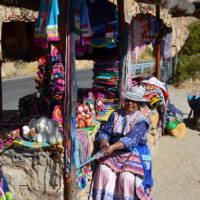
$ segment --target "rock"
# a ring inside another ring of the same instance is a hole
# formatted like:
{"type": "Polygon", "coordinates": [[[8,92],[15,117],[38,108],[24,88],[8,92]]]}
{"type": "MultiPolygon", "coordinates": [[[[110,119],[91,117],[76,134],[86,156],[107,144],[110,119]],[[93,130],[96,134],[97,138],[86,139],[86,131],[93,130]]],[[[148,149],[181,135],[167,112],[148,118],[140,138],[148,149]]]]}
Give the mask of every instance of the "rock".
{"type": "Polygon", "coordinates": [[[64,196],[63,165],[54,162],[51,158],[47,156],[49,154],[45,152],[37,152],[38,150],[35,151],[34,149],[26,151],[26,147],[21,149],[12,149],[8,150],[6,154],[1,154],[1,161],[3,173],[7,180],[10,189],[14,196],[14,200],[30,200],[34,199],[47,200],[63,200],[64,196]]]}
{"type": "Polygon", "coordinates": [[[41,200],[41,199],[50,200],[60,200],[60,196],[59,193],[53,193],[50,191],[44,191],[42,190],[38,192],[38,198],[36,199],[40,199],[41,200]]]}
{"type": "Polygon", "coordinates": [[[174,137],[177,138],[181,139],[186,137],[186,127],[184,123],[180,123],[177,127],[172,130],[167,128],[168,133],[174,137]]]}

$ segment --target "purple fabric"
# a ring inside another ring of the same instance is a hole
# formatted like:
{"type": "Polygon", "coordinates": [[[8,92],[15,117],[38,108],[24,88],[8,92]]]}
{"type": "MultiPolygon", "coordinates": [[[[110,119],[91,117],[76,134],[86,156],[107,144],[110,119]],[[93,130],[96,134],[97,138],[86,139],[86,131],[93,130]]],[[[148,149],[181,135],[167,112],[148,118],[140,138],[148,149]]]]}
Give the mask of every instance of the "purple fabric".
{"type": "Polygon", "coordinates": [[[182,111],[181,111],[174,106],[173,104],[169,104],[168,107],[168,111],[172,113],[175,113],[182,114],[182,111]]]}

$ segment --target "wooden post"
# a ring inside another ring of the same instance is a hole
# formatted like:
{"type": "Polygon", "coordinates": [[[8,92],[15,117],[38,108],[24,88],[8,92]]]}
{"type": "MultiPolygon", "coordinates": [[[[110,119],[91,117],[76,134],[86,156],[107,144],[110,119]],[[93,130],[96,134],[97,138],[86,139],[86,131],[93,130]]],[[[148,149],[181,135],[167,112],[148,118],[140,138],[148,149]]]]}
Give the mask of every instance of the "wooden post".
{"type": "Polygon", "coordinates": [[[2,96],[2,77],[1,70],[2,64],[2,60],[0,60],[0,120],[2,120],[3,116],[3,110],[2,101],[3,103],[2,96]]]}
{"type": "MultiPolygon", "coordinates": [[[[159,81],[160,79],[160,62],[161,56],[160,51],[161,53],[160,49],[161,51],[160,46],[160,41],[158,40],[156,40],[156,77],[159,81]]],[[[156,5],[156,16],[158,22],[160,19],[160,7],[156,5]]]]}
{"type": "MultiPolygon", "coordinates": [[[[63,63],[65,63],[65,59],[66,45],[66,25],[67,21],[66,17],[67,9],[67,0],[59,0],[59,8],[60,14],[58,18],[58,25],[60,40],[60,52],[63,59],[63,63]]],[[[70,180],[68,183],[67,181],[66,174],[66,170],[65,167],[63,172],[64,174],[64,199],[66,200],[70,200],[71,198],[71,193],[70,195],[71,189],[71,185],[70,180]]],[[[64,108],[64,97],[63,95],[62,104],[62,108],[63,110],[64,108]]],[[[64,126],[64,119],[63,121],[63,128],[64,126]]],[[[64,113],[62,109],[62,115],[64,113]]],[[[66,145],[65,143],[65,147],[66,149],[66,145]]],[[[65,159],[66,161],[66,156],[65,159]]],[[[64,130],[63,132],[65,132],[64,130]]],[[[65,142],[66,144],[66,141],[65,142]]],[[[71,142],[70,143],[71,145],[71,142]]]]}
{"type": "Polygon", "coordinates": [[[125,24],[125,20],[124,7],[124,0],[117,0],[117,4],[119,16],[119,43],[120,55],[121,57],[122,50],[123,40],[123,36],[125,24]]]}
{"type": "Polygon", "coordinates": [[[66,43],[66,20],[67,4],[67,0],[59,0],[59,8],[60,14],[58,18],[58,25],[60,40],[60,49],[61,55],[64,61],[65,59],[66,43]]]}
{"type": "MultiPolygon", "coordinates": [[[[61,55],[64,61],[62,62],[65,63],[66,44],[66,29],[67,21],[66,16],[67,18],[67,12],[68,0],[59,0],[59,6],[60,14],[58,20],[58,25],[60,40],[60,49],[61,55]]],[[[64,169],[64,199],[67,200],[75,200],[77,199],[76,194],[77,196],[76,175],[76,169],[74,165],[73,165],[70,176],[69,181],[66,177],[66,169],[64,169]],[[73,189],[72,187],[73,184],[73,189]]],[[[63,95],[62,104],[62,114],[65,112],[63,112],[65,105],[64,107],[65,100],[64,102],[65,97],[63,95]]],[[[71,150],[71,141],[69,141],[70,147],[69,147],[71,150]]],[[[63,121],[63,128],[65,127],[64,124],[64,120],[63,121]]],[[[71,140],[71,137],[69,137],[69,140],[71,140]]],[[[66,65],[65,67],[65,72],[66,70],[66,65]]],[[[65,147],[66,149],[66,145],[65,143],[65,147]]],[[[65,132],[65,131],[66,130],[62,131],[65,132]]],[[[65,159],[66,161],[66,156],[65,159]]],[[[63,118],[64,119],[64,116],[63,118]]],[[[69,127],[69,124],[68,125],[69,127]]]]}

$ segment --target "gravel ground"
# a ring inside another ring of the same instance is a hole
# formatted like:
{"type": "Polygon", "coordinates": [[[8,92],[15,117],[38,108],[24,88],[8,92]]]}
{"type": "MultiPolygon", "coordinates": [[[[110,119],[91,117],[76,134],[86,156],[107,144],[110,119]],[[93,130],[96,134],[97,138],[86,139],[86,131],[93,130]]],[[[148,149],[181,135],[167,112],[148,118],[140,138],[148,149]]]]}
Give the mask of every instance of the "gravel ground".
{"type": "Polygon", "coordinates": [[[190,110],[187,100],[187,95],[190,94],[200,93],[200,85],[197,85],[192,88],[186,89],[177,89],[171,86],[169,87],[170,101],[173,104],[184,113],[184,121],[187,127],[187,135],[185,139],[177,139],[170,136],[163,136],[154,148],[152,153],[153,165],[153,177],[154,181],[153,194],[154,200],[200,200],[200,135],[200,131],[197,131],[191,120],[187,122],[188,115],[190,110]]]}

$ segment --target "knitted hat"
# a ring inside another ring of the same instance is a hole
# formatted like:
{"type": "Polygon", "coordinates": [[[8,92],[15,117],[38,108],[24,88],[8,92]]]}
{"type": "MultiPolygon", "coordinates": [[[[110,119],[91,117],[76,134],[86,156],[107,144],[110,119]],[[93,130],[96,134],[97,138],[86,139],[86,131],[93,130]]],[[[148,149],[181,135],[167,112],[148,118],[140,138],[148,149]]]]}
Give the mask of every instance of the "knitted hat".
{"type": "Polygon", "coordinates": [[[146,102],[149,100],[143,97],[144,95],[144,90],[142,88],[138,87],[133,87],[127,92],[122,92],[122,95],[127,99],[140,102],[146,102]]]}

